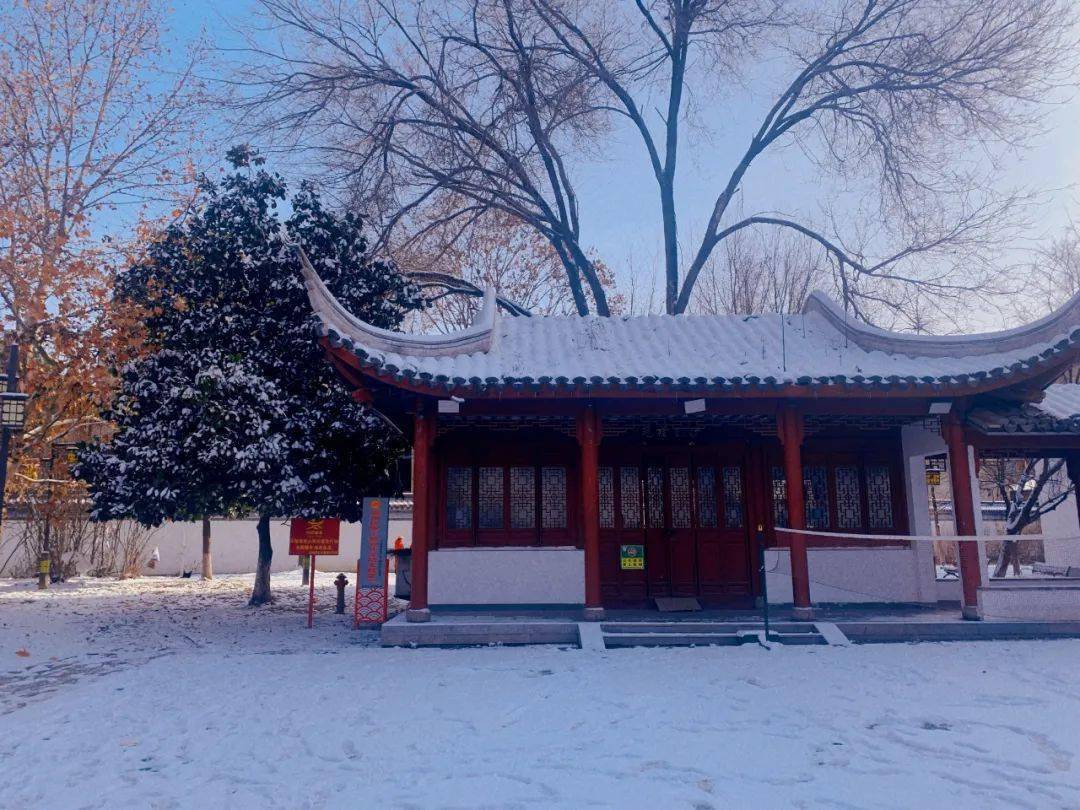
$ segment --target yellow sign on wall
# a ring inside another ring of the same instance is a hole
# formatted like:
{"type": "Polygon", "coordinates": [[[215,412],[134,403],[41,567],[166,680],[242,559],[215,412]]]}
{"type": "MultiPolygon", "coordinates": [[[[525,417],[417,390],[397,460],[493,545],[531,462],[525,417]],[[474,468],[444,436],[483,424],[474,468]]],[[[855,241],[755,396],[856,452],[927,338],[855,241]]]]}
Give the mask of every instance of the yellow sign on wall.
{"type": "Polygon", "coordinates": [[[620,545],[620,568],[623,570],[643,570],[645,566],[644,555],[644,546],[639,544],[620,545]]]}

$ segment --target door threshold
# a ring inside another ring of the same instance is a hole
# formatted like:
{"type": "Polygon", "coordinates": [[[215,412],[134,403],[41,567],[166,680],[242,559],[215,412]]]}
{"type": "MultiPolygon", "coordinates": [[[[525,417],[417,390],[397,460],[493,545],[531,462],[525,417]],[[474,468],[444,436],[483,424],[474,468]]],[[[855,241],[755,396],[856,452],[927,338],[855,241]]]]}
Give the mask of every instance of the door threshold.
{"type": "Polygon", "coordinates": [[[654,601],[659,612],[694,612],[701,611],[702,608],[700,603],[696,597],[654,597],[654,601]]]}

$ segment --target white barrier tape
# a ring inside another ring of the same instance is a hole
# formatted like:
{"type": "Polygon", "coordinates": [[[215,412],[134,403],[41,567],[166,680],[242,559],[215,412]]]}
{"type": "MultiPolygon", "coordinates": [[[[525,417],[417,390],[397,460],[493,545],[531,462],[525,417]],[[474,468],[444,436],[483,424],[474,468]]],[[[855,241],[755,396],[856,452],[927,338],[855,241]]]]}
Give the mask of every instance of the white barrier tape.
{"type": "Polygon", "coordinates": [[[865,534],[830,532],[780,527],[775,527],[775,532],[781,532],[833,539],[843,539],[885,541],[931,541],[954,542],[973,542],[995,540],[1018,540],[1022,539],[1076,541],[1080,540],[1080,535],[1072,536],[1057,536],[1040,534],[1006,535],[983,535],[969,536],[947,535],[903,535],[865,534]]]}

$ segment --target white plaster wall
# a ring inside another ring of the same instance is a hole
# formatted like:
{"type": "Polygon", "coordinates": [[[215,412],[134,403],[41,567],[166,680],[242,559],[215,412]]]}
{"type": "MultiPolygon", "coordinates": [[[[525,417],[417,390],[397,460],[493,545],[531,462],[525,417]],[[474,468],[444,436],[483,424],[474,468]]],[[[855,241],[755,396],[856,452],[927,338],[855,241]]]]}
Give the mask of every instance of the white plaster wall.
{"type": "MultiPolygon", "coordinates": [[[[152,570],[145,565],[142,572],[146,575],[178,576],[186,571],[201,571],[202,532],[201,522],[169,522],[153,530],[146,546],[146,559],[157,549],[161,559],[152,570]]],[[[215,573],[253,573],[257,565],[258,541],[255,520],[211,520],[211,548],[215,573]]],[[[340,555],[316,558],[316,569],[326,572],[355,571],[360,547],[360,526],[359,522],[341,524],[340,555]]],[[[274,551],[271,569],[274,573],[295,569],[298,565],[298,557],[288,555],[289,521],[274,519],[271,523],[271,538],[274,551]]],[[[0,544],[0,564],[8,558],[22,534],[23,529],[20,521],[5,521],[3,528],[3,540],[0,544]]],[[[399,536],[405,546],[411,545],[411,519],[392,518],[389,523],[388,544],[392,549],[399,536]]],[[[17,553],[13,565],[21,562],[17,553]]],[[[5,569],[0,575],[9,575],[5,569]]]]}
{"type": "Polygon", "coordinates": [[[579,605],[584,603],[584,552],[578,548],[530,547],[444,549],[429,552],[429,602],[433,605],[529,605],[570,604],[579,605]]]}
{"type": "Polygon", "coordinates": [[[945,580],[935,581],[935,587],[936,597],[938,601],[959,602],[962,598],[962,582],[958,579],[945,580]]]}
{"type": "MultiPolygon", "coordinates": [[[[921,422],[901,427],[901,439],[906,477],[905,487],[909,528],[911,534],[926,536],[933,534],[925,475],[925,457],[945,452],[947,446],[938,431],[926,429],[921,422]]],[[[932,542],[914,541],[910,550],[916,596],[914,601],[926,604],[934,603],[942,598],[941,588],[936,581],[932,542]]]]}
{"type": "MultiPolygon", "coordinates": [[[[1044,534],[1065,538],[1076,538],[1080,533],[1075,494],[1070,494],[1067,499],[1055,509],[1040,518],[1041,529],[1044,534]]],[[[1045,539],[1044,544],[1045,560],[1047,564],[1065,566],[1080,566],[1080,540],[1059,540],[1045,539]]]]}
{"type": "Polygon", "coordinates": [[[1065,620],[1080,621],[1080,583],[1035,583],[1025,585],[1013,585],[1005,587],[994,584],[979,589],[980,615],[986,618],[1022,620],[1065,620]]]}
{"type": "MultiPolygon", "coordinates": [[[[932,598],[927,596],[926,577],[915,550],[908,548],[828,548],[808,549],[811,601],[815,603],[869,602],[874,603],[912,603],[936,601],[937,596],[933,581],[929,582],[932,598]]],[[[766,549],[766,565],[769,603],[793,603],[789,549],[766,549]]]]}
{"type": "MultiPolygon", "coordinates": [[[[144,565],[142,573],[146,575],[178,576],[185,571],[199,571],[201,566],[202,541],[201,522],[167,522],[152,530],[147,540],[145,556],[148,561],[156,547],[161,559],[152,569],[144,565]]],[[[211,525],[212,550],[215,573],[253,573],[257,564],[258,542],[255,520],[212,520],[211,525]]],[[[296,558],[288,557],[288,522],[271,521],[271,538],[274,551],[272,571],[277,572],[288,570],[296,566],[296,558]]],[[[20,521],[5,521],[3,528],[3,541],[0,545],[0,562],[7,559],[24,531],[20,521]]],[[[82,560],[78,564],[80,573],[84,572],[88,563],[82,560]]],[[[10,571],[4,570],[0,574],[8,575],[10,571]]]]}
{"type": "MultiPolygon", "coordinates": [[[[147,546],[149,553],[156,547],[161,557],[154,569],[144,568],[143,573],[147,575],[178,576],[184,571],[200,572],[202,548],[201,522],[165,523],[155,530],[147,546]]],[[[214,570],[217,574],[254,572],[257,563],[258,549],[257,522],[253,520],[211,520],[211,548],[214,570]]],[[[271,521],[271,539],[274,552],[271,567],[272,572],[288,571],[296,565],[295,558],[287,557],[289,528],[287,522],[271,521]]]]}

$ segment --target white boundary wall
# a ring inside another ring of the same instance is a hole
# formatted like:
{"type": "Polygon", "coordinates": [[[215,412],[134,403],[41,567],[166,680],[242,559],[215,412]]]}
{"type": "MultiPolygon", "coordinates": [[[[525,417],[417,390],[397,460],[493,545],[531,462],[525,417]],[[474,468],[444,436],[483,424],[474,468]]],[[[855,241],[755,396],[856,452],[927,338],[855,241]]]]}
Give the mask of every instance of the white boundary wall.
{"type": "Polygon", "coordinates": [[[550,605],[565,604],[580,605],[584,603],[584,551],[571,547],[527,547],[507,547],[442,549],[429,552],[429,603],[433,605],[550,605]]]}
{"type": "MultiPolygon", "coordinates": [[[[1056,535],[1062,537],[1074,536],[1080,532],[1080,523],[1078,517],[1075,493],[1070,495],[1058,507],[1040,518],[1042,532],[1046,535],[1056,535]]],[[[1068,566],[1080,566],[1080,542],[1048,539],[1043,541],[1046,563],[1051,565],[1068,566]]]]}
{"type": "Polygon", "coordinates": [[[1058,581],[1050,580],[1015,580],[980,588],[978,596],[981,615],[988,618],[1019,620],[1059,620],[1080,621],[1080,591],[1075,580],[1058,581]]]}
{"type": "MultiPolygon", "coordinates": [[[[201,567],[202,529],[201,522],[168,522],[152,531],[146,546],[146,559],[157,548],[161,559],[152,569],[144,565],[142,573],[146,575],[178,576],[187,571],[199,572],[201,567]]],[[[253,519],[233,520],[215,520],[211,520],[211,548],[215,573],[253,573],[256,567],[258,550],[257,521],[253,519]]],[[[360,527],[358,523],[342,523],[341,531],[340,554],[333,557],[317,557],[317,570],[328,572],[355,572],[360,546],[360,527]]],[[[298,567],[298,558],[288,556],[289,521],[276,519],[271,521],[271,536],[274,553],[271,570],[278,573],[298,567]]],[[[7,559],[24,530],[21,521],[5,521],[0,549],[0,563],[7,559]]],[[[407,547],[411,542],[411,520],[391,517],[388,540],[391,549],[399,536],[407,547]]],[[[21,552],[16,552],[11,564],[21,564],[21,552]]],[[[80,574],[86,570],[84,563],[79,566],[80,574]]],[[[8,576],[10,571],[0,571],[0,576],[8,576]]]]}

